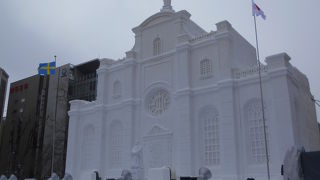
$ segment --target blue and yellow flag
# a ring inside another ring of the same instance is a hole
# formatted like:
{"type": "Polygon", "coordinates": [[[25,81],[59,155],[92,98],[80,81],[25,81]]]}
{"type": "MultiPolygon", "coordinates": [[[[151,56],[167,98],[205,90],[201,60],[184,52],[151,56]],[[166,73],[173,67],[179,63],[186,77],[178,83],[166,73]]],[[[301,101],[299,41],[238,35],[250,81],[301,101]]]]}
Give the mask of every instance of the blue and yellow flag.
{"type": "Polygon", "coordinates": [[[55,74],[56,64],[56,62],[51,62],[49,63],[40,63],[38,69],[39,76],[40,75],[48,75],[55,74]]]}

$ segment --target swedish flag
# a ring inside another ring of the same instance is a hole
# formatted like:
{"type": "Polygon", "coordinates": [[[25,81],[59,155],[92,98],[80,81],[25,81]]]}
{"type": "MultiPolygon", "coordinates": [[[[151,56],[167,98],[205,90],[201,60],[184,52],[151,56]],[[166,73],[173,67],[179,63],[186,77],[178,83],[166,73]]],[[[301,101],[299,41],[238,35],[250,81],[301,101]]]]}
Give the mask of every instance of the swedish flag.
{"type": "Polygon", "coordinates": [[[51,62],[49,63],[40,63],[38,69],[39,76],[40,75],[48,75],[55,74],[56,64],[56,62],[51,62]]]}

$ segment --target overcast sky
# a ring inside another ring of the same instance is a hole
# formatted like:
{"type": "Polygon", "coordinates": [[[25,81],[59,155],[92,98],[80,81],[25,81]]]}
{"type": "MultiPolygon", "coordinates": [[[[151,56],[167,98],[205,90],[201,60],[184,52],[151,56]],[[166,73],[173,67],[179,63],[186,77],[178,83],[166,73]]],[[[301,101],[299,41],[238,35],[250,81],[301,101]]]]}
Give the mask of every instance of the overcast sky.
{"type": "MultiPolygon", "coordinates": [[[[68,63],[77,64],[96,58],[106,57],[116,59],[124,57],[124,53],[132,48],[134,41],[134,36],[131,29],[153,14],[158,12],[163,4],[163,0],[0,0],[0,66],[6,70],[10,76],[9,83],[13,82],[35,74],[39,62],[53,61],[53,56],[57,55],[58,66],[68,63]]],[[[320,62],[320,25],[319,14],[320,0],[256,0],[267,16],[267,20],[258,19],[258,26],[261,55],[262,59],[270,55],[281,52],[287,52],[292,58],[291,63],[308,76],[312,93],[320,100],[319,68],[320,62]]],[[[177,11],[185,9],[192,14],[191,18],[207,31],[216,30],[215,24],[223,20],[228,20],[236,30],[252,44],[255,45],[253,19],[251,13],[251,0],[172,0],[173,8],[177,11]]]]}

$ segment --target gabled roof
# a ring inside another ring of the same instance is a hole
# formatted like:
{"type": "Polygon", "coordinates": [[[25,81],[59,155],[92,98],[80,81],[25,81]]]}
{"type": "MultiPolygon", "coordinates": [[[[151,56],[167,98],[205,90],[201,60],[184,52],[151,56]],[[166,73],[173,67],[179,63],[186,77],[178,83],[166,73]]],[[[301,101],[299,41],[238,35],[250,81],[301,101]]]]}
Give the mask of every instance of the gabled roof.
{"type": "Polygon", "coordinates": [[[158,22],[161,22],[171,20],[174,18],[175,14],[174,12],[160,12],[158,13],[157,13],[151,16],[144,21],[138,26],[132,29],[133,32],[136,33],[141,30],[148,26],[151,23],[157,20],[162,19],[158,22]]]}
{"type": "Polygon", "coordinates": [[[144,21],[138,26],[132,29],[132,31],[136,34],[143,31],[145,29],[154,25],[162,23],[176,20],[181,19],[185,21],[185,31],[191,36],[197,36],[197,35],[206,33],[206,31],[204,30],[194,22],[191,20],[190,19],[191,15],[188,11],[184,10],[177,12],[169,12],[165,11],[159,12],[151,16],[144,21]]]}

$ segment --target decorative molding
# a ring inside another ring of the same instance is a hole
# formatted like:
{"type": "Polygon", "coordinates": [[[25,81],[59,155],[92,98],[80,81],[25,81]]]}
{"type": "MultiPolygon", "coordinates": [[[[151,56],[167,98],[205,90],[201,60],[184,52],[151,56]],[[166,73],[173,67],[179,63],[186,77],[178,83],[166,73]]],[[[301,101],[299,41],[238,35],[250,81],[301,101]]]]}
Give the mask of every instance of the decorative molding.
{"type": "Polygon", "coordinates": [[[172,160],[172,146],[173,133],[159,125],[155,124],[151,129],[143,138],[144,149],[143,150],[144,159],[148,160],[146,162],[147,166],[152,168],[156,167],[171,166],[172,160]]]}
{"type": "Polygon", "coordinates": [[[190,88],[186,88],[184,89],[180,89],[174,92],[173,94],[174,98],[176,98],[187,95],[191,95],[192,94],[192,90],[190,88]]]}
{"type": "Polygon", "coordinates": [[[166,59],[167,57],[174,56],[176,52],[175,48],[174,50],[168,51],[167,51],[156,56],[153,56],[143,59],[137,63],[145,64],[143,63],[148,63],[154,61],[160,60],[162,59],[166,59]]]}
{"type": "Polygon", "coordinates": [[[147,132],[145,137],[154,136],[164,135],[167,134],[171,134],[171,132],[167,129],[157,124],[155,124],[151,129],[151,130],[147,132]]]}
{"type": "Polygon", "coordinates": [[[150,91],[146,97],[146,104],[147,112],[148,112],[153,116],[158,116],[162,114],[166,111],[168,110],[170,103],[171,100],[170,99],[169,92],[166,90],[161,88],[160,90],[160,88],[156,90],[152,90],[151,93],[150,91]]]}
{"type": "Polygon", "coordinates": [[[105,106],[105,109],[108,111],[122,108],[128,106],[136,106],[141,104],[141,99],[124,99],[126,100],[122,100],[121,102],[110,104],[105,106]]]}
{"type": "Polygon", "coordinates": [[[209,86],[205,86],[194,88],[192,90],[192,94],[193,96],[198,95],[204,93],[209,93],[213,91],[218,91],[224,88],[228,88],[233,86],[234,84],[234,80],[232,79],[225,79],[227,80],[222,80],[217,82],[217,83],[214,84],[209,86]]]}

